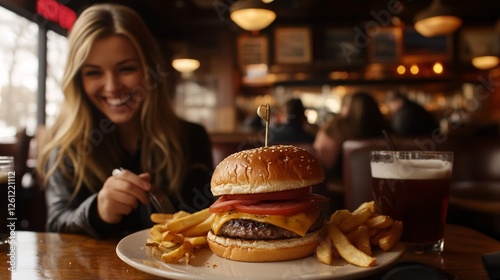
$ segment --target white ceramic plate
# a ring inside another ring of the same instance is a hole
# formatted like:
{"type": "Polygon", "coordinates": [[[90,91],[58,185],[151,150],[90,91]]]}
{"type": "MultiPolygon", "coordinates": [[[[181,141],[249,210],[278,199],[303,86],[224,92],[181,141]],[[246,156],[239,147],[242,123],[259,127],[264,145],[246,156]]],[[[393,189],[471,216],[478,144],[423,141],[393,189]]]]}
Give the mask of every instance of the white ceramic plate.
{"type": "Polygon", "coordinates": [[[392,264],[402,255],[404,247],[401,243],[388,252],[373,252],[377,259],[377,264],[371,268],[361,268],[339,260],[330,265],[319,263],[313,256],[297,260],[280,262],[257,263],[237,262],[218,257],[212,253],[208,247],[196,251],[189,266],[183,263],[175,264],[164,264],[159,257],[152,254],[152,250],[145,245],[146,241],[149,236],[149,230],[147,229],[132,234],[122,239],[116,247],[116,252],[120,259],[134,268],[153,275],[175,279],[225,279],[229,280],[238,279],[336,279],[352,279],[367,276],[388,268],[392,264]]]}

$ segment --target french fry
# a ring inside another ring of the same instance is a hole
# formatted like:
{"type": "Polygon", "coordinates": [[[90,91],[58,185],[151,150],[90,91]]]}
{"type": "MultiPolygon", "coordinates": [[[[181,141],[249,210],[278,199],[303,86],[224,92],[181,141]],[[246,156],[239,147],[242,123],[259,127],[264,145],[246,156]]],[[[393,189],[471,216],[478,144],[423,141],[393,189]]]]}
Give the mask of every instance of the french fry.
{"type": "Polygon", "coordinates": [[[333,259],[331,245],[331,243],[329,239],[322,239],[316,249],[316,257],[319,262],[324,263],[329,265],[332,263],[333,259]]]}
{"type": "Polygon", "coordinates": [[[368,209],[373,213],[375,213],[375,205],[374,201],[369,201],[371,202],[365,202],[360,205],[357,209],[353,211],[353,214],[356,214],[360,212],[366,210],[364,209],[368,209]]]}
{"type": "Polygon", "coordinates": [[[151,238],[155,241],[160,242],[162,239],[162,232],[164,232],[164,228],[163,225],[154,225],[150,230],[149,232],[151,236],[151,238]]]}
{"type": "Polygon", "coordinates": [[[153,213],[150,215],[150,219],[153,223],[158,224],[163,224],[167,221],[173,219],[173,214],[159,213],[153,213]]]}
{"type": "Polygon", "coordinates": [[[202,236],[206,236],[208,232],[211,228],[216,215],[212,214],[207,218],[207,219],[200,223],[194,226],[187,229],[183,234],[186,237],[202,236]]]}
{"type": "Polygon", "coordinates": [[[369,228],[368,230],[369,232],[370,238],[378,234],[379,230],[373,228],[369,228]]]}
{"type": "Polygon", "coordinates": [[[390,227],[392,225],[393,221],[389,216],[383,215],[377,215],[368,219],[365,223],[365,224],[368,228],[375,229],[382,229],[390,227]]]}
{"type": "Polygon", "coordinates": [[[361,251],[370,256],[372,256],[372,250],[370,242],[370,237],[368,228],[365,226],[360,226],[354,231],[356,232],[356,236],[352,242],[353,245],[361,251]]]}
{"type": "Polygon", "coordinates": [[[373,209],[369,208],[370,207],[366,207],[352,214],[352,216],[342,221],[338,226],[338,227],[341,231],[345,233],[349,232],[359,226],[363,224],[373,213],[373,209]]]}
{"type": "Polygon", "coordinates": [[[178,244],[182,244],[184,241],[184,237],[181,235],[173,233],[169,231],[162,233],[162,241],[172,242],[173,243],[178,244]]]}
{"type": "Polygon", "coordinates": [[[200,247],[207,244],[207,240],[206,236],[197,236],[195,237],[186,237],[185,240],[186,241],[190,242],[192,245],[196,247],[200,247]]]}
{"type": "Polygon", "coordinates": [[[162,261],[166,262],[167,263],[176,263],[181,259],[184,257],[189,257],[192,253],[194,249],[194,247],[190,242],[186,241],[183,244],[176,249],[172,251],[167,253],[163,253],[161,256],[162,261]]]}
{"type": "Polygon", "coordinates": [[[176,246],[180,246],[179,245],[178,243],[174,243],[169,241],[163,241],[162,243],[161,241],[157,247],[160,251],[165,252],[169,252],[175,249],[176,246]]]}
{"type": "Polygon", "coordinates": [[[202,222],[207,219],[208,219],[211,214],[208,208],[201,210],[192,214],[170,221],[166,226],[168,230],[174,233],[179,233],[184,231],[202,222]]]}
{"type": "Polygon", "coordinates": [[[375,246],[384,251],[390,250],[399,241],[402,230],[402,223],[396,222],[388,216],[377,214],[374,201],[370,201],[362,204],[357,208],[351,212],[346,209],[341,209],[334,212],[326,223],[326,227],[328,234],[319,244],[316,252],[317,260],[327,263],[329,260],[326,255],[331,253],[332,258],[342,258],[352,264],[363,267],[368,267],[372,266],[376,263],[376,259],[373,255],[373,249],[375,246]],[[329,251],[325,250],[324,239],[329,240],[333,243],[329,251]]]}
{"type": "Polygon", "coordinates": [[[152,226],[151,231],[157,231],[161,233],[167,231],[168,231],[168,230],[164,224],[155,224],[157,225],[153,225],[153,228],[152,226]]]}
{"type": "Polygon", "coordinates": [[[399,221],[395,221],[392,225],[387,231],[383,232],[383,234],[378,240],[378,245],[383,251],[387,251],[391,249],[397,242],[400,238],[402,233],[403,228],[403,224],[399,221]]]}
{"type": "Polygon", "coordinates": [[[183,210],[179,211],[173,214],[173,218],[174,220],[177,219],[185,217],[191,215],[189,212],[183,211],[181,211],[183,210]]]}
{"type": "Polygon", "coordinates": [[[183,258],[188,265],[194,250],[207,244],[206,236],[212,225],[215,216],[208,212],[208,208],[192,214],[184,211],[180,211],[173,214],[165,214],[155,213],[150,216],[151,220],[155,223],[150,230],[150,237],[146,241],[146,245],[152,249],[153,254],[158,254],[165,263],[176,263],[183,258]]]}
{"type": "Polygon", "coordinates": [[[329,235],[329,237],[332,241],[335,247],[338,251],[341,256],[348,262],[355,265],[362,267],[370,267],[374,266],[376,262],[376,258],[371,257],[358,249],[350,243],[348,239],[345,235],[336,225],[332,224],[327,224],[327,228],[329,235]]]}
{"type": "Polygon", "coordinates": [[[146,246],[153,247],[157,247],[161,244],[160,243],[151,239],[148,239],[146,243],[146,246]]]}
{"type": "Polygon", "coordinates": [[[336,210],[330,217],[330,218],[329,222],[337,225],[346,219],[352,216],[352,214],[349,210],[345,209],[339,209],[341,210],[336,210]]]}

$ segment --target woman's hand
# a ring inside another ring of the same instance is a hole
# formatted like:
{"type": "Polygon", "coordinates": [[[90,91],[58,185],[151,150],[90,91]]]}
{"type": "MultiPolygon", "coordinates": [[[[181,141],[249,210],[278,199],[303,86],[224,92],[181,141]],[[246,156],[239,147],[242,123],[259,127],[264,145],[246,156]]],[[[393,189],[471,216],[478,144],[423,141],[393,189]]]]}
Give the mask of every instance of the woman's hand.
{"type": "Polygon", "coordinates": [[[98,213],[101,219],[106,222],[111,224],[118,223],[122,220],[123,216],[129,214],[137,207],[139,202],[145,204],[149,204],[147,193],[151,188],[150,179],[150,175],[147,173],[137,175],[127,170],[123,170],[120,174],[109,177],[105,182],[102,189],[99,191],[97,200],[98,213]]]}

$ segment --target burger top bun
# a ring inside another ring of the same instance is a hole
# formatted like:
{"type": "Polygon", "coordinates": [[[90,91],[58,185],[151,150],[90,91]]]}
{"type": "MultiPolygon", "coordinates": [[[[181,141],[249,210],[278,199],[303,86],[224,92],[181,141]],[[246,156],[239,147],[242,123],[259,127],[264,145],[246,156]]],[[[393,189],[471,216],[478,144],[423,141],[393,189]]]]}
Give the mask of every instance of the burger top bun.
{"type": "Polygon", "coordinates": [[[323,168],[317,159],[304,149],[290,145],[277,145],[241,151],[233,154],[224,159],[216,168],[212,176],[211,185],[211,190],[214,196],[233,194],[246,194],[265,193],[296,189],[314,185],[323,182],[325,176],[323,168]]]}

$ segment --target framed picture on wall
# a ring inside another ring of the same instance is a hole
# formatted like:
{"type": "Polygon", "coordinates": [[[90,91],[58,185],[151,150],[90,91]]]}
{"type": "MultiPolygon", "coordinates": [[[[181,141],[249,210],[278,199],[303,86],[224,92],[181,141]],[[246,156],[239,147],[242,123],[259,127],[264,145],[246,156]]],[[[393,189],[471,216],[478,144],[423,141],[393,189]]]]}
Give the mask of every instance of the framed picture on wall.
{"type": "Polygon", "coordinates": [[[412,27],[405,27],[403,35],[403,56],[402,60],[404,63],[423,62],[448,61],[452,60],[453,56],[453,43],[452,36],[448,36],[426,37],[420,34],[412,27]]]}
{"type": "Polygon", "coordinates": [[[312,62],[312,42],[311,29],[307,27],[280,27],[275,29],[274,39],[275,51],[275,60],[277,64],[304,64],[312,62]]]}
{"type": "Polygon", "coordinates": [[[238,62],[241,68],[248,65],[259,64],[268,64],[268,38],[265,36],[255,36],[241,35],[237,40],[238,62]]]}
{"type": "Polygon", "coordinates": [[[370,62],[375,63],[394,63],[399,62],[401,58],[402,48],[402,32],[401,28],[397,27],[385,27],[381,28],[371,36],[370,48],[369,53],[369,58],[370,62]]]}
{"type": "Polygon", "coordinates": [[[351,27],[347,27],[343,28],[327,28],[324,32],[324,53],[323,57],[325,62],[337,65],[350,66],[361,65],[365,63],[366,53],[366,46],[360,45],[356,40],[356,31],[351,27]]]}

